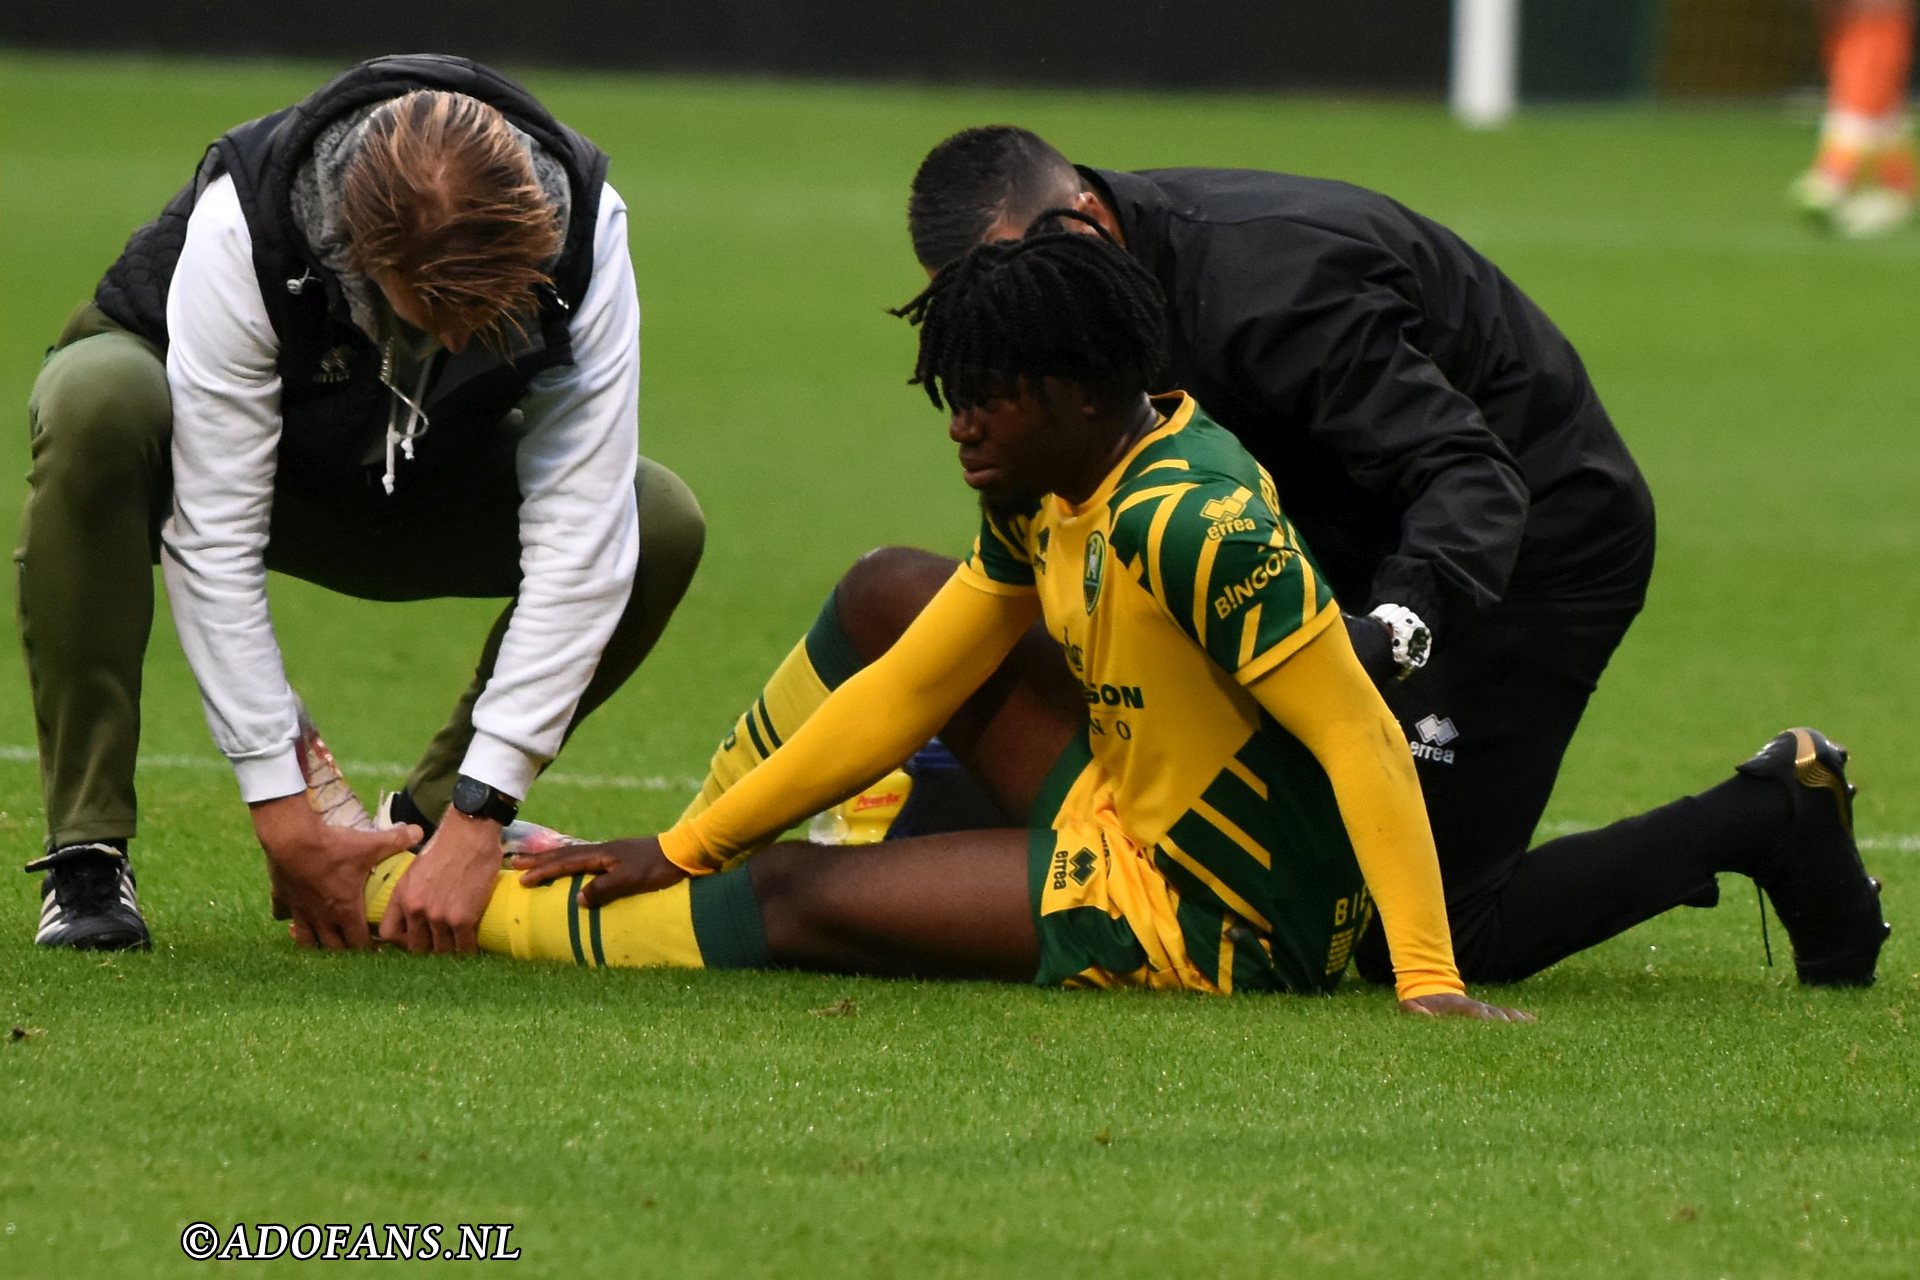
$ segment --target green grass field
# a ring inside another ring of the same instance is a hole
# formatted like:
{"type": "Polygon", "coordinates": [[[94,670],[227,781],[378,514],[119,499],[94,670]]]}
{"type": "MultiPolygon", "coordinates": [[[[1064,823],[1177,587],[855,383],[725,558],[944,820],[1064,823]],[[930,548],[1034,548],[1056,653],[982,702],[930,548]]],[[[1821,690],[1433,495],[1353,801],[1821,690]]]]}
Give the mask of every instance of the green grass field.
{"type": "MultiPolygon", "coordinates": [[[[528,813],[587,835],[654,830],[673,816],[714,741],[858,551],[895,540],[958,552],[974,529],[940,416],[906,386],[913,336],[883,312],[919,287],[901,219],[906,180],[926,147],[958,126],[1008,118],[1041,129],[1077,158],[1117,167],[1196,162],[1287,168],[1375,185],[1457,227],[1509,269],[1573,335],[1662,503],[1655,595],[1595,701],[1547,817],[1550,831],[1600,824],[1709,784],[1781,726],[1812,722],[1855,749],[1859,823],[1897,928],[1872,991],[1810,994],[1763,964],[1750,886],[1729,876],[1721,909],[1667,916],[1502,994],[1540,1015],[1528,1028],[1417,1024],[1355,984],[1328,1001],[1099,996],[789,975],[622,972],[296,952],[268,916],[260,858],[164,615],[149,660],[139,874],[158,945],[149,956],[50,955],[30,946],[37,881],[0,878],[1,1276],[204,1275],[179,1247],[188,1223],[512,1223],[520,1274],[692,1276],[1911,1276],[1920,1265],[1920,961],[1920,758],[1911,638],[1920,628],[1920,362],[1912,358],[1920,232],[1865,245],[1821,241],[1789,220],[1782,192],[1812,146],[1811,117],[1782,108],[1538,112],[1500,134],[1462,133],[1433,105],[824,86],[525,72],[530,87],[614,154],[646,310],[642,442],[700,493],[712,525],[705,566],[654,661],[578,737],[528,813]]],[[[332,68],[0,57],[1,470],[26,470],[25,399],[41,352],[135,224],[151,216],[223,127],[301,96],[332,68]]],[[[369,606],[277,581],[275,615],[292,674],[363,791],[394,785],[461,685],[492,609],[476,604],[369,606]]],[[[0,676],[0,853],[24,863],[42,835],[30,706],[20,663],[0,676]]],[[[0,485],[0,527],[16,528],[24,484],[0,485]]]]}

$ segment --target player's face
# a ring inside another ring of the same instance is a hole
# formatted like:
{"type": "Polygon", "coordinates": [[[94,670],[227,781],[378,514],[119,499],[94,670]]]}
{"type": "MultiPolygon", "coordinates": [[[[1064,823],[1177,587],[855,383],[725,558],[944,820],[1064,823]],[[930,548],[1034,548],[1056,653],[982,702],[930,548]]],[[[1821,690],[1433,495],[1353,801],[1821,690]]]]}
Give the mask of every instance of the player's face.
{"type": "Polygon", "coordinates": [[[1024,505],[1052,492],[1076,501],[1092,492],[1104,474],[1102,440],[1087,410],[1087,395],[1077,384],[1049,377],[1038,384],[1024,383],[1017,392],[952,414],[949,433],[956,444],[966,483],[980,494],[983,502],[992,507],[1024,505]]]}

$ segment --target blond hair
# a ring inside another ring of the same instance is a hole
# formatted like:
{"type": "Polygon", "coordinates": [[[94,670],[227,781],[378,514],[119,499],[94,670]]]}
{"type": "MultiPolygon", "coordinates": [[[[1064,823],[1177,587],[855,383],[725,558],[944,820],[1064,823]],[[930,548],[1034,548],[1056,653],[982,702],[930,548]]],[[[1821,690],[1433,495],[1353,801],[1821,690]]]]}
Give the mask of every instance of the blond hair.
{"type": "Polygon", "coordinates": [[[468,95],[438,90],[416,90],[386,104],[371,118],[364,143],[343,176],[342,211],[352,264],[363,274],[389,273],[403,281],[437,316],[496,346],[510,329],[521,330],[538,308],[537,289],[552,282],[546,268],[564,244],[553,206],[537,179],[526,147],[500,111],[468,95]]]}

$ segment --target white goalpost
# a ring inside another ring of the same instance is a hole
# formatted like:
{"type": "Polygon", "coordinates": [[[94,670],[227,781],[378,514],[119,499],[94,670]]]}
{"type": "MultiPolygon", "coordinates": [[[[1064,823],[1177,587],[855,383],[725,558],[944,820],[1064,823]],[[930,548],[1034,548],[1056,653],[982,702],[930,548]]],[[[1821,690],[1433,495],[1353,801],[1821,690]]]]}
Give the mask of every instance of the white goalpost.
{"type": "Polygon", "coordinates": [[[1449,98],[1453,116],[1471,128],[1495,128],[1505,123],[1515,112],[1518,95],[1518,45],[1520,0],[1454,0],[1449,98]]]}

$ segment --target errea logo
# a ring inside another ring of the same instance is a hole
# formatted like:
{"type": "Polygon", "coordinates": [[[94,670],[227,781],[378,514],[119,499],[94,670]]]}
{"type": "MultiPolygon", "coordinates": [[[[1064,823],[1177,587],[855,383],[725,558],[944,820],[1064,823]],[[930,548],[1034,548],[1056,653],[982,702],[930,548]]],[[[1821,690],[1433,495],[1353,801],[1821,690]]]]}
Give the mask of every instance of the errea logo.
{"type": "Polygon", "coordinates": [[[1090,849],[1082,848],[1071,860],[1070,878],[1076,883],[1083,886],[1092,878],[1097,861],[1090,849]]]}
{"type": "Polygon", "coordinates": [[[348,360],[351,351],[345,346],[335,346],[323,354],[312,380],[318,383],[337,383],[347,381],[351,375],[348,360]]]}
{"type": "Polygon", "coordinates": [[[1242,488],[1228,497],[1209,500],[1201,508],[1201,515],[1210,521],[1218,522],[1237,518],[1244,510],[1246,501],[1250,494],[1246,489],[1242,488]]]}
{"type": "Polygon", "coordinates": [[[1094,877],[1097,867],[1109,853],[1104,834],[1101,838],[1102,849],[1099,855],[1085,845],[1070,855],[1066,848],[1055,848],[1051,864],[1051,887],[1054,892],[1066,891],[1069,881],[1083,889],[1094,877]]]}
{"type": "Polygon", "coordinates": [[[1210,540],[1218,541],[1233,533],[1254,531],[1257,527],[1254,521],[1244,516],[1247,501],[1252,497],[1251,491],[1241,486],[1230,496],[1210,500],[1201,506],[1200,513],[1210,523],[1205,536],[1210,540]]]}
{"type": "Polygon", "coordinates": [[[1442,764],[1453,764],[1456,754],[1447,746],[1461,735],[1451,718],[1429,714],[1413,725],[1421,740],[1410,744],[1412,754],[1417,759],[1423,759],[1442,764]]]}

